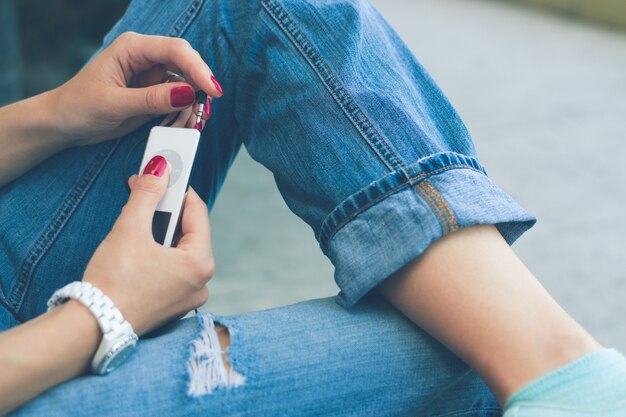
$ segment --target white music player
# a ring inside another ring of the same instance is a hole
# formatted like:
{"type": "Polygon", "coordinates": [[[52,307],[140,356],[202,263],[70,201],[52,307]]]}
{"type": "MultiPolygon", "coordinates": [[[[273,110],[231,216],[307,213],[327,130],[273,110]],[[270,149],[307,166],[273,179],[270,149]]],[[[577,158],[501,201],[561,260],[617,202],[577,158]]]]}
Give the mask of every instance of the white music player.
{"type": "Polygon", "coordinates": [[[181,228],[180,224],[185,195],[187,190],[200,137],[200,133],[197,129],[155,126],[151,129],[139,171],[141,173],[148,162],[156,155],[160,155],[166,158],[170,165],[170,174],[168,188],[165,195],[158,204],[153,219],[152,230],[155,241],[165,246],[175,246],[180,238],[181,228]]]}

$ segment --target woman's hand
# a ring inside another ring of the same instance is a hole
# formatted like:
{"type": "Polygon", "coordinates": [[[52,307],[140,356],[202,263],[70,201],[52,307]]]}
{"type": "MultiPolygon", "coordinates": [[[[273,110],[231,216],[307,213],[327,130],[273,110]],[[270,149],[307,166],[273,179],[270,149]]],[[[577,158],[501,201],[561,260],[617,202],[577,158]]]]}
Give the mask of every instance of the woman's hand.
{"type": "MultiPolygon", "coordinates": [[[[214,265],[210,241],[210,230],[207,206],[191,188],[187,194],[182,221],[183,235],[176,248],[163,247],[154,241],[151,232],[152,218],[158,202],[166,190],[168,179],[167,162],[162,158],[161,163],[152,164],[141,177],[133,176],[129,181],[132,191],[128,201],[112,230],[98,248],[89,263],[83,278],[100,289],[108,296],[140,335],[203,304],[209,295],[206,285],[213,273],[214,265]]],[[[0,416],[8,412],[53,386],[82,374],[88,367],[101,339],[101,331],[93,315],[79,302],[71,300],[36,318],[0,334],[0,416]]]]}
{"type": "Polygon", "coordinates": [[[133,130],[154,116],[178,111],[193,104],[195,100],[195,90],[203,90],[209,97],[220,97],[223,93],[220,84],[216,81],[210,68],[185,39],[143,35],[127,31],[121,35],[78,74],[62,86],[48,93],[47,102],[54,108],[56,124],[60,136],[66,139],[68,145],[90,144],[121,136],[133,130]],[[162,83],[168,70],[184,76],[187,82],[162,83]]]}
{"type": "Polygon", "coordinates": [[[207,206],[191,188],[187,194],[182,220],[182,236],[176,248],[164,247],[154,241],[152,234],[152,220],[157,204],[164,194],[167,186],[169,169],[163,157],[158,157],[162,163],[147,169],[156,175],[145,173],[139,177],[134,176],[129,180],[131,195],[112,230],[95,252],[87,267],[83,280],[92,283],[110,297],[116,306],[133,327],[136,333],[140,335],[203,304],[209,295],[206,284],[212,276],[214,269],[214,259],[212,254],[207,206]]]}
{"type": "MultiPolygon", "coordinates": [[[[3,150],[0,154],[0,188],[52,155],[69,147],[96,143],[121,136],[132,131],[156,115],[165,114],[184,109],[187,116],[191,113],[190,105],[195,101],[194,90],[201,90],[208,94],[203,120],[209,118],[212,97],[220,97],[223,93],[221,87],[200,55],[184,39],[156,36],[149,36],[128,32],[121,35],[71,80],[54,90],[0,108],[0,146],[3,150]],[[187,82],[163,83],[166,70],[181,74],[187,82]]],[[[194,127],[195,120],[190,118],[186,127],[194,127]]]]}

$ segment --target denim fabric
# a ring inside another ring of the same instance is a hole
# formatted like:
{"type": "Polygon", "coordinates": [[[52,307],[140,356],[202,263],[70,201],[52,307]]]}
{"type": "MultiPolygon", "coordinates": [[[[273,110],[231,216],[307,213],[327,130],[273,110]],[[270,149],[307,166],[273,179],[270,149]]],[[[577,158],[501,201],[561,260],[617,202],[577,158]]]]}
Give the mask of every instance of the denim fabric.
{"type": "MultiPolygon", "coordinates": [[[[211,66],[227,94],[215,102],[213,118],[204,128],[192,184],[211,207],[242,142],[253,157],[273,172],[280,191],[291,210],[309,224],[322,249],[335,265],[335,278],[341,290],[338,302],[349,308],[397,269],[423,252],[434,241],[462,227],[478,224],[495,224],[510,244],[536,221],[489,179],[477,159],[470,135],[446,98],[379,13],[367,1],[293,0],[232,1],[222,0],[181,0],[173,2],[133,0],[125,15],[104,39],[104,47],[126,30],[186,38],[211,66]]],[[[0,330],[44,313],[46,300],[55,289],[80,278],[92,253],[110,229],[127,197],[120,167],[135,142],[146,138],[150,124],[118,140],[64,151],[46,161],[0,191],[0,330]]],[[[137,171],[142,152],[141,145],[129,154],[129,172],[137,171]]],[[[381,345],[368,345],[371,365],[377,362],[381,345]]],[[[353,349],[352,341],[343,340],[345,353],[353,349]]],[[[144,372],[158,372],[148,367],[144,372]]]]}
{"type": "Polygon", "coordinates": [[[209,394],[195,397],[187,394],[189,375],[186,365],[190,355],[190,343],[204,331],[196,318],[185,319],[163,330],[161,334],[140,341],[136,352],[122,368],[105,377],[85,376],[54,388],[14,413],[11,417],[138,416],[164,417],[259,416],[453,416],[492,417],[502,415],[499,407],[482,381],[466,365],[424,332],[413,325],[385,303],[371,296],[349,311],[338,306],[333,299],[321,299],[252,314],[214,319],[229,327],[231,334],[230,358],[235,369],[246,378],[244,384],[235,388],[220,388],[209,394]]]}
{"type": "MultiPolygon", "coordinates": [[[[221,80],[227,94],[215,104],[214,117],[203,133],[198,164],[192,183],[211,206],[242,141],[252,156],[273,172],[278,186],[289,207],[312,227],[322,249],[336,267],[335,279],[342,291],[338,300],[348,307],[405,263],[422,253],[433,241],[461,227],[477,224],[495,224],[510,244],[535,221],[490,180],[476,158],[468,132],[448,101],[384,19],[366,1],[266,0],[259,2],[134,0],[125,15],[105,39],[105,46],[125,30],[184,37],[199,51],[221,80]]],[[[126,197],[120,175],[121,163],[132,142],[146,135],[146,127],[118,141],[67,151],[49,160],[1,192],[0,286],[6,306],[22,321],[43,312],[46,296],[63,284],[79,278],[90,254],[108,231],[126,197]]],[[[142,149],[135,150],[130,164],[136,168],[142,149]]]]}

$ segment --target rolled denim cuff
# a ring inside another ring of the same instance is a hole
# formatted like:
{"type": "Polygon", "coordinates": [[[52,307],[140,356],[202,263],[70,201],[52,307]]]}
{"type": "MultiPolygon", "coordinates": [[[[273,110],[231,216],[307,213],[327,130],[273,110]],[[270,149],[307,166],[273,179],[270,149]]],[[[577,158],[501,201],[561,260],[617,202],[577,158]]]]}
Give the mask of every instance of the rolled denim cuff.
{"type": "Polygon", "coordinates": [[[337,301],[342,305],[349,308],[381,282],[410,261],[420,255],[434,242],[447,234],[464,227],[481,224],[494,224],[510,245],[536,222],[535,217],[527,213],[509,196],[489,179],[484,169],[475,158],[450,152],[429,156],[407,167],[405,171],[391,173],[349,197],[333,210],[323,223],[319,238],[322,249],[335,266],[335,279],[341,290],[337,301]]]}

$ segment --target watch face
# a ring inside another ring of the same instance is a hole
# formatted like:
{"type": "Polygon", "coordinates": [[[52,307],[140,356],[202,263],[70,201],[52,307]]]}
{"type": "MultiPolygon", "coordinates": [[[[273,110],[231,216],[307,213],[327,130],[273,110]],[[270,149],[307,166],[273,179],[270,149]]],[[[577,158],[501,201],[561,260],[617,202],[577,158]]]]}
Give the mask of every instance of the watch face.
{"type": "Polygon", "coordinates": [[[108,374],[122,365],[133,352],[135,348],[136,342],[136,338],[130,338],[121,342],[113,348],[109,354],[105,357],[99,367],[99,373],[104,374],[108,374]]]}

